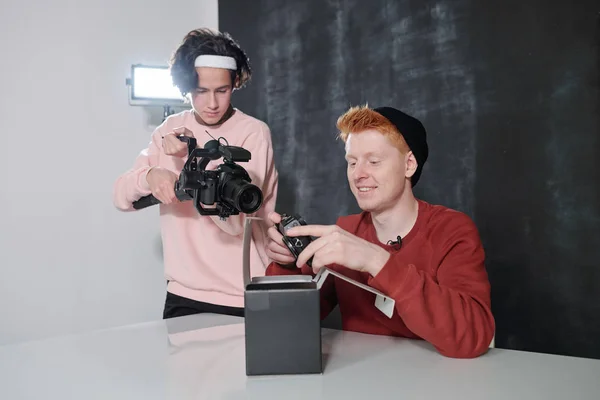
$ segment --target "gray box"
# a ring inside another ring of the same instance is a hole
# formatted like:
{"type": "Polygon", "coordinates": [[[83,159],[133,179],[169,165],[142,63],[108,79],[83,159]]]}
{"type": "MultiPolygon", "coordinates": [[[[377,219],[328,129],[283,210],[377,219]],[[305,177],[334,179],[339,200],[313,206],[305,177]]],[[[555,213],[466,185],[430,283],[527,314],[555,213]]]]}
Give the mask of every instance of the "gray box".
{"type": "Polygon", "coordinates": [[[245,331],[246,375],[313,374],[323,373],[322,358],[319,291],[317,285],[310,276],[272,276],[252,278],[245,291],[245,331]]]}
{"type": "Polygon", "coordinates": [[[261,218],[247,217],[245,221],[243,243],[243,277],[245,292],[245,337],[246,375],[314,374],[323,372],[321,337],[320,304],[320,288],[330,274],[349,283],[375,294],[374,306],[390,319],[394,315],[395,300],[373,288],[358,282],[328,268],[321,268],[315,277],[298,275],[250,277],[250,245],[252,234],[252,221],[261,218]]]}

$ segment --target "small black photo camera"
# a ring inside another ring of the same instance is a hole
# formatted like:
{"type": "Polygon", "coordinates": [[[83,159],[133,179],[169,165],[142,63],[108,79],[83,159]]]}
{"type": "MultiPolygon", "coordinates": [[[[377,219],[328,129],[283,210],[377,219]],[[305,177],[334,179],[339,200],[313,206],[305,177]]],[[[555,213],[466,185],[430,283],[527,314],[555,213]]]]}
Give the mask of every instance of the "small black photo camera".
{"type": "MultiPolygon", "coordinates": [[[[313,238],[309,236],[303,236],[291,237],[287,236],[287,231],[291,228],[303,225],[307,225],[306,221],[299,215],[293,215],[281,214],[282,221],[276,225],[277,230],[283,235],[283,241],[296,259],[297,259],[299,255],[313,240],[313,238]]],[[[311,265],[312,257],[307,263],[310,267],[311,265]]]]}

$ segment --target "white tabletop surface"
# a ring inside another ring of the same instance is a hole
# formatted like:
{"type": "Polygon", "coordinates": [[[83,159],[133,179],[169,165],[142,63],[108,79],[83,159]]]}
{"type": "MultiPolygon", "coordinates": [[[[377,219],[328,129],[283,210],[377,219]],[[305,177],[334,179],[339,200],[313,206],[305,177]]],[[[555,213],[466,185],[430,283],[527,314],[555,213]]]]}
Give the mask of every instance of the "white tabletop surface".
{"type": "Polygon", "coordinates": [[[422,341],[368,335],[323,329],[324,373],[320,375],[245,377],[245,367],[243,318],[214,315],[197,315],[169,320],[12,345],[0,346],[0,399],[108,399],[112,400],[195,399],[407,399],[558,399],[563,400],[586,399],[600,399],[600,360],[585,359],[496,349],[477,359],[462,360],[443,357],[422,341]]]}

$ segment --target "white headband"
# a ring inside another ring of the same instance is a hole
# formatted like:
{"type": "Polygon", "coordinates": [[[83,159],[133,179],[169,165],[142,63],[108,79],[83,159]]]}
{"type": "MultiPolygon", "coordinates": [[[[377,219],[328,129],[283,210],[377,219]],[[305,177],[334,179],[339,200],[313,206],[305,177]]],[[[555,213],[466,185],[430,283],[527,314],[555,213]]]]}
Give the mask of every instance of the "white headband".
{"type": "Polygon", "coordinates": [[[237,70],[237,63],[233,57],[214,55],[199,55],[195,60],[195,67],[208,67],[221,68],[233,70],[237,70]]]}

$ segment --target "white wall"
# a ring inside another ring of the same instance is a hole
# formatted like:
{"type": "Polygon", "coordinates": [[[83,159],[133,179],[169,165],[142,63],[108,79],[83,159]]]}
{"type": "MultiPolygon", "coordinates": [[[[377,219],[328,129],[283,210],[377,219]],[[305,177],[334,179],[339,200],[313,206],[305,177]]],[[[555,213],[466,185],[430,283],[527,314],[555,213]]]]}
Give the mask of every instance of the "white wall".
{"type": "Polygon", "coordinates": [[[2,1],[0,16],[0,52],[2,56],[0,85],[0,345],[14,342],[160,319],[165,295],[157,209],[153,208],[133,213],[122,213],[113,208],[111,196],[112,185],[117,176],[131,166],[137,153],[146,145],[153,129],[145,109],[128,105],[125,81],[132,63],[166,64],[172,51],[189,30],[203,26],[218,28],[218,0],[78,0],[2,1]]]}

